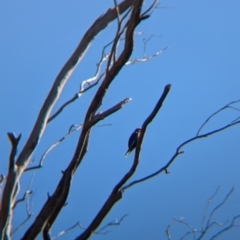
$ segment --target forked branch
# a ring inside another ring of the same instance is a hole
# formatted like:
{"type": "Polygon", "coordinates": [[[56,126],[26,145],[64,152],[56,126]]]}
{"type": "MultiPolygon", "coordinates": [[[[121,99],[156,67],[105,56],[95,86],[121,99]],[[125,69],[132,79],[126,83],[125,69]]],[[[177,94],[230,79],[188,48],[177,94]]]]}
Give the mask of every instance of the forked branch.
{"type": "MultiPolygon", "coordinates": [[[[16,187],[21,176],[25,169],[28,165],[30,157],[38,144],[45,130],[47,122],[51,113],[53,107],[60,96],[65,85],[75,68],[82,58],[90,45],[95,36],[107,26],[112,21],[117,18],[116,9],[112,8],[107,11],[106,13],[99,17],[87,31],[71,56],[62,68],[56,78],[49,93],[42,106],[30,135],[29,136],[25,145],[19,155],[17,161],[16,159],[17,171],[12,174],[7,176],[5,185],[2,196],[2,209],[5,210],[0,212],[0,237],[4,240],[9,238],[11,222],[11,209],[13,197],[16,192],[16,187]]],[[[118,6],[119,14],[121,14],[132,6],[134,0],[123,0],[118,6]]],[[[44,226],[41,224],[40,229],[44,226]]],[[[39,231],[39,227],[38,229],[35,231],[39,231]]],[[[28,238],[33,240],[34,238],[28,238]]]]}
{"type": "Polygon", "coordinates": [[[173,162],[175,161],[178,156],[184,153],[185,152],[181,149],[185,146],[196,140],[200,139],[205,138],[212,135],[225,130],[238,124],[240,124],[240,120],[238,121],[234,121],[222,127],[212,131],[208,132],[204,134],[198,135],[194,137],[187,140],[179,145],[176,150],[171,159],[162,167],[158,170],[151,174],[147,175],[147,176],[134,181],[122,187],[122,190],[125,190],[132,186],[140,183],[150,179],[164,172],[165,173],[169,173],[168,170],[168,169],[173,162]]]}
{"type": "Polygon", "coordinates": [[[117,201],[121,199],[122,195],[122,190],[121,188],[126,181],[133,175],[138,165],[141,146],[144,135],[145,132],[147,127],[155,117],[162,105],[167,95],[170,90],[171,85],[166,85],[162,94],[160,98],[152,112],[144,122],[142,126],[142,130],[140,135],[139,138],[135,153],[134,161],[130,169],[120,181],[116,185],[112,191],[110,195],[92,222],[89,226],[80,236],[75,239],[77,240],[81,240],[89,238],[92,233],[98,228],[104,218],[115,204],[116,204],[117,201]]]}

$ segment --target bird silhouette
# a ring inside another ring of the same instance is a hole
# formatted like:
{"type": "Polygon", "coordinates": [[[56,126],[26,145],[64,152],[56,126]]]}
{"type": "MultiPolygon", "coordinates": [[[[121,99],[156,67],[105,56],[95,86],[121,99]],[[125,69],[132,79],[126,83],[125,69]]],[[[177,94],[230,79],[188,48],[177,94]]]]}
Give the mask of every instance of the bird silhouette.
{"type": "Polygon", "coordinates": [[[141,130],[140,128],[136,128],[134,132],[131,135],[128,142],[128,149],[125,155],[126,158],[135,148],[136,148],[139,135],[141,130]]]}

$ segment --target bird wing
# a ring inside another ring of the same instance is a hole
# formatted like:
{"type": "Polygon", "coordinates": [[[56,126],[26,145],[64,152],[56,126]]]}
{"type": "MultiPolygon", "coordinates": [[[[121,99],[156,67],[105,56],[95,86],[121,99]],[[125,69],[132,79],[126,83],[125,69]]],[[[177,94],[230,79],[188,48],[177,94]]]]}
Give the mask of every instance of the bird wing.
{"type": "Polygon", "coordinates": [[[131,149],[135,143],[136,142],[137,134],[135,131],[134,134],[133,132],[129,139],[128,144],[129,149],[131,149]]]}

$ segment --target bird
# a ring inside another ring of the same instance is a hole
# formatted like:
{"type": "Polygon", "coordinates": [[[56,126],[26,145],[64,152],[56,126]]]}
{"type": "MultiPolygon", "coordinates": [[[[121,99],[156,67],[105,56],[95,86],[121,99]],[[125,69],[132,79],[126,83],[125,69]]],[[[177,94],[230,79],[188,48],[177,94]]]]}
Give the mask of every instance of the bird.
{"type": "Polygon", "coordinates": [[[134,132],[131,135],[128,142],[128,149],[125,155],[126,158],[135,148],[136,148],[139,135],[141,131],[141,129],[140,128],[136,128],[134,132]]]}

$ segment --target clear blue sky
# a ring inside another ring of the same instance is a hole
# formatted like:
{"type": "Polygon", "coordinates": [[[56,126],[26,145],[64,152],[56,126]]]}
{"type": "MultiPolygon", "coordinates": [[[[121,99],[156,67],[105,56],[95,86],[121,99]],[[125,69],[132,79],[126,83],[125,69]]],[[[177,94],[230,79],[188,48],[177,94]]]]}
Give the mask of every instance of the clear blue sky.
{"type": "MultiPolygon", "coordinates": [[[[143,51],[142,39],[155,35],[147,46],[147,54],[150,55],[168,46],[167,50],[149,62],[126,66],[113,82],[100,109],[104,111],[126,97],[134,99],[117,113],[104,120],[101,124],[113,124],[109,127],[95,127],[92,132],[88,152],[74,178],[68,202],[52,229],[52,236],[80,221],[83,226],[87,226],[109,195],[112,188],[129,168],[133,159],[133,153],[126,159],[124,155],[127,149],[128,137],[136,127],[140,126],[153,108],[166,84],[171,83],[172,88],[160,112],[149,127],[144,140],[138,169],[132,180],[148,175],[163,166],[171,157],[179,144],[195,135],[202,122],[212,113],[230,101],[240,99],[240,2],[236,0],[228,1],[217,1],[163,0],[150,19],[143,22],[138,28],[145,35],[137,36],[133,57],[142,57],[143,51]]],[[[113,1],[89,1],[68,2],[50,1],[0,2],[0,69],[1,73],[0,104],[0,146],[1,152],[0,173],[6,174],[10,146],[5,133],[11,131],[22,134],[19,151],[24,144],[34,123],[40,108],[57,74],[77,45],[84,33],[93,22],[112,5],[113,1]]],[[[119,228],[110,228],[111,232],[105,236],[95,235],[92,239],[166,239],[165,230],[172,218],[184,217],[187,222],[194,227],[200,229],[205,205],[207,200],[220,185],[219,193],[212,202],[212,206],[216,206],[234,185],[236,189],[228,202],[216,215],[215,220],[221,223],[240,213],[240,150],[240,125],[213,136],[194,142],[183,149],[185,153],[178,158],[169,169],[171,173],[167,175],[163,174],[153,179],[129,189],[124,193],[123,198],[113,209],[104,221],[103,225],[125,214],[129,214],[119,228]]],[[[32,187],[34,194],[32,211],[34,215],[26,226],[32,222],[47,198],[47,192],[52,193],[73,153],[80,132],[74,134],[48,155],[41,170],[36,170],[32,187]]],[[[48,146],[65,134],[71,124],[79,124],[83,122],[85,112],[97,88],[87,92],[76,102],[67,108],[57,119],[50,123],[34,155],[36,163],[48,146]]],[[[82,81],[94,75],[96,64],[100,57],[101,48],[113,38],[116,22],[95,38],[88,52],[71,77],[54,110],[76,93],[82,81]]],[[[238,117],[240,112],[228,110],[215,118],[203,131],[209,131],[219,127],[238,117]]],[[[23,203],[16,211],[13,226],[17,226],[25,217],[25,207],[23,203]]],[[[171,230],[173,239],[179,239],[187,229],[182,225],[176,225],[171,230]]],[[[240,230],[237,228],[218,239],[239,239],[240,230]]],[[[26,173],[21,182],[22,195],[30,180],[33,173],[26,173]]],[[[60,239],[71,239],[80,234],[82,230],[76,229],[60,239]]],[[[24,227],[15,234],[13,239],[19,239],[23,233],[24,227]]],[[[149,5],[147,0],[145,7],[149,5]]]]}

